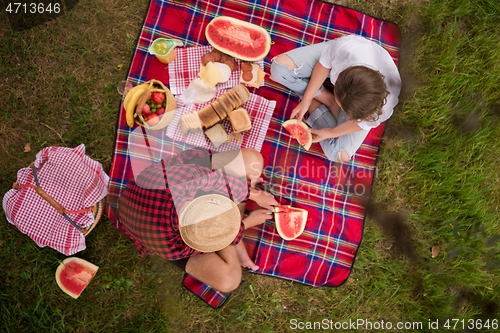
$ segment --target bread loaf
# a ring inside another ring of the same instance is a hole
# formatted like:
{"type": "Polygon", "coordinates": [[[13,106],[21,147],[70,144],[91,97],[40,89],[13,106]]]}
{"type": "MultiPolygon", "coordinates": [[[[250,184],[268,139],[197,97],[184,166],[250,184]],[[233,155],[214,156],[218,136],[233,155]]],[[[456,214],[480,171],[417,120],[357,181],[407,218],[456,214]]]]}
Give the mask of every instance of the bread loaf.
{"type": "Polygon", "coordinates": [[[197,111],[197,113],[201,122],[202,127],[206,129],[210,128],[216,124],[221,120],[217,114],[212,106],[213,105],[208,105],[203,108],[202,109],[197,111]]]}
{"type": "Polygon", "coordinates": [[[247,131],[251,129],[251,122],[250,117],[248,113],[245,109],[241,108],[239,108],[235,110],[228,114],[228,118],[231,124],[234,133],[242,133],[247,131]]]}
{"type": "Polygon", "coordinates": [[[230,106],[230,109],[233,110],[239,106],[238,103],[239,103],[237,97],[237,96],[234,91],[230,90],[224,94],[228,101],[230,106]]]}
{"type": "Polygon", "coordinates": [[[244,85],[240,84],[238,84],[229,91],[233,91],[236,95],[237,97],[237,101],[239,102],[238,106],[240,106],[247,102],[250,96],[250,94],[248,90],[244,85]]]}
{"type": "Polygon", "coordinates": [[[234,132],[241,133],[251,129],[251,120],[246,110],[242,108],[237,109],[249,100],[250,94],[247,88],[243,85],[239,84],[223,94],[214,102],[195,112],[182,115],[179,123],[183,134],[186,135],[200,131],[202,128],[206,130],[205,133],[214,144],[215,148],[227,140],[227,134],[222,126],[219,122],[228,117],[234,132]],[[225,141],[220,141],[224,136],[222,132],[225,134],[225,141]],[[210,133],[211,137],[206,133],[210,133]],[[217,146],[214,142],[218,143],[217,146]]]}
{"type": "Polygon", "coordinates": [[[225,119],[227,117],[227,113],[224,108],[219,101],[219,99],[218,99],[211,104],[216,113],[221,121],[225,119]]]}
{"type": "Polygon", "coordinates": [[[227,96],[223,94],[223,95],[220,96],[216,101],[220,106],[221,107],[223,112],[224,112],[224,118],[226,117],[228,113],[232,111],[233,109],[227,98],[227,96]]]}

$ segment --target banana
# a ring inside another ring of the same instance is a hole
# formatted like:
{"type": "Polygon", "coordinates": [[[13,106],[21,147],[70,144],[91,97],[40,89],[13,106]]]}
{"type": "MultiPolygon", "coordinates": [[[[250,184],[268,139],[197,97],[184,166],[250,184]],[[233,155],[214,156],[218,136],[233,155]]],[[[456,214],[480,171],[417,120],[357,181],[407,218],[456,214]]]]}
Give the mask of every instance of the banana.
{"type": "Polygon", "coordinates": [[[135,92],[142,87],[147,87],[150,85],[147,83],[142,83],[144,84],[138,85],[134,87],[127,93],[123,102],[124,109],[127,106],[130,99],[135,92]]]}
{"type": "Polygon", "coordinates": [[[148,88],[147,85],[146,87],[142,87],[134,92],[127,104],[125,105],[126,115],[126,121],[129,127],[133,127],[134,123],[134,119],[135,107],[144,93],[148,88]]]}

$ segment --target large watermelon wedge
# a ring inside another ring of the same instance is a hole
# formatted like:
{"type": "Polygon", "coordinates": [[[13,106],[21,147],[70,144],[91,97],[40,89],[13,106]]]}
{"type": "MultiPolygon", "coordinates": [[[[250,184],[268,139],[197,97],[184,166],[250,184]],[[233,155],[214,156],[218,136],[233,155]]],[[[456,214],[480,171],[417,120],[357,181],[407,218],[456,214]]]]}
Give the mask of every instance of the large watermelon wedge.
{"type": "Polygon", "coordinates": [[[296,139],[299,143],[299,144],[303,146],[305,150],[309,150],[312,144],[312,134],[308,130],[307,124],[302,121],[298,123],[297,119],[291,119],[284,122],[281,126],[285,127],[292,137],[296,139]]]}
{"type": "Polygon", "coordinates": [[[303,209],[298,208],[294,208],[290,206],[279,206],[275,208],[274,214],[276,227],[279,234],[283,239],[288,240],[292,240],[296,238],[301,235],[304,230],[307,221],[308,211],[303,209]]]}
{"type": "Polygon", "coordinates": [[[212,46],[222,52],[245,61],[255,61],[264,58],[270,50],[271,44],[271,38],[268,32],[261,27],[241,20],[226,16],[220,16],[215,18],[207,25],[205,33],[208,41],[212,46]]]}
{"type": "Polygon", "coordinates": [[[79,297],[82,292],[95,275],[99,267],[85,260],[75,257],[71,257],[65,259],[58,267],[55,275],[57,283],[63,291],[75,299],[79,297]]]}

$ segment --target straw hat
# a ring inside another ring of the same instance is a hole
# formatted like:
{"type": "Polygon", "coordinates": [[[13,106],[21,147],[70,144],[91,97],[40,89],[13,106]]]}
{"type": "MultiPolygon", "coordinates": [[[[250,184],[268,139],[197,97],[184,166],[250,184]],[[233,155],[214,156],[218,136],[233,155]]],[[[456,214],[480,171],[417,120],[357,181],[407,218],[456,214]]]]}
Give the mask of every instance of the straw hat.
{"type": "Polygon", "coordinates": [[[196,250],[203,252],[214,252],[223,249],[232,243],[239,232],[241,223],[240,212],[236,204],[228,198],[217,194],[210,194],[201,196],[188,203],[181,211],[179,218],[179,228],[182,239],[187,245],[196,250]]]}

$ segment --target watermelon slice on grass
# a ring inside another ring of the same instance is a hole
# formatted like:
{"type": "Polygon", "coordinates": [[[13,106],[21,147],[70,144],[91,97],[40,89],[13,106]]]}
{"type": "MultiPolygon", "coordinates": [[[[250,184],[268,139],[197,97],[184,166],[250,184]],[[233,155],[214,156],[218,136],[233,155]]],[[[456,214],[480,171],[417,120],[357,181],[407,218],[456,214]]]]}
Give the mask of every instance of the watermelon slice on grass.
{"type": "Polygon", "coordinates": [[[292,206],[276,206],[274,212],[275,222],[278,233],[282,238],[289,241],[294,239],[300,236],[304,231],[307,220],[308,215],[308,211],[303,209],[291,207],[292,206]]]}
{"type": "Polygon", "coordinates": [[[62,290],[73,298],[77,299],[90,282],[95,275],[99,267],[85,260],[75,257],[71,257],[65,259],[57,268],[55,276],[57,283],[62,290]]]}

